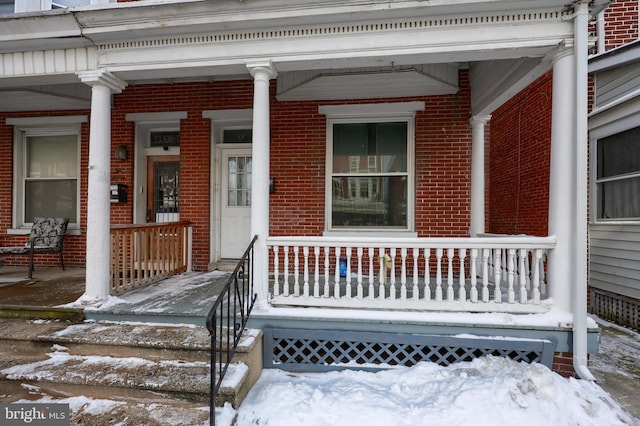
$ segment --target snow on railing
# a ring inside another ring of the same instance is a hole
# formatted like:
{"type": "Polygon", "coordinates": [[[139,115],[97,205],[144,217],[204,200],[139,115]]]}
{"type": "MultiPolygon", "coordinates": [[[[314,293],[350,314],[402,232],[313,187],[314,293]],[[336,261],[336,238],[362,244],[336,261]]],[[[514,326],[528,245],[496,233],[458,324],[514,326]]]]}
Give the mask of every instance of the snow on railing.
{"type": "Polygon", "coordinates": [[[548,296],[545,272],[547,255],[555,246],[555,237],[496,236],[475,238],[387,238],[331,237],[271,237],[267,239],[270,255],[270,302],[275,305],[388,309],[408,309],[466,311],[538,312],[547,309],[540,301],[548,296]]]}

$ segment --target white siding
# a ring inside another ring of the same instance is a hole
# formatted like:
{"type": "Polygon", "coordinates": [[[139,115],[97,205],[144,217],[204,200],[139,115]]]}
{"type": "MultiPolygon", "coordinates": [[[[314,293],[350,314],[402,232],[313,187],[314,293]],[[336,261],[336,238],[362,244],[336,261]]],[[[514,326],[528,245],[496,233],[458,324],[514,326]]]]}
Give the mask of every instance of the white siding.
{"type": "Polygon", "coordinates": [[[640,299],[640,225],[623,225],[595,224],[590,226],[590,285],[596,288],[635,298],[640,299]]]}
{"type": "Polygon", "coordinates": [[[596,93],[596,106],[601,107],[615,101],[636,90],[640,85],[640,67],[637,62],[597,73],[595,77],[596,93]]]}

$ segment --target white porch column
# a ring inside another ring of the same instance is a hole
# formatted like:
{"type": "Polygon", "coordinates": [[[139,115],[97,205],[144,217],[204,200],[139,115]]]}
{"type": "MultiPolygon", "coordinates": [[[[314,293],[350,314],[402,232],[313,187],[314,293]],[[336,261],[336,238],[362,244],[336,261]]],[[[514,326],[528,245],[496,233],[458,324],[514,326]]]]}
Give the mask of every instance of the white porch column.
{"type": "Polygon", "coordinates": [[[251,234],[258,236],[254,248],[254,282],[258,306],[266,307],[268,288],[268,251],[265,239],[269,236],[269,185],[270,171],[269,167],[270,155],[270,108],[269,91],[270,79],[275,78],[276,71],[270,62],[255,63],[246,65],[254,79],[252,162],[251,219],[251,234]]]}
{"type": "Polygon", "coordinates": [[[550,293],[557,307],[568,312],[572,312],[572,291],[574,276],[573,266],[574,234],[574,221],[578,220],[574,196],[575,186],[575,111],[574,57],[572,50],[567,49],[559,54],[553,66],[552,123],[551,135],[548,234],[557,236],[557,245],[549,257],[547,278],[550,285],[550,293]]]}
{"type": "Polygon", "coordinates": [[[86,288],[84,297],[90,301],[106,299],[110,293],[110,168],[111,142],[111,95],[122,91],[126,84],[107,72],[97,71],[80,74],[81,81],[92,87],[89,151],[87,209],[86,262],[86,288]]]}
{"type": "Polygon", "coordinates": [[[485,125],[490,119],[491,115],[473,116],[470,121],[472,128],[472,150],[471,173],[471,218],[470,237],[476,237],[485,232],[485,132],[485,125]]]}

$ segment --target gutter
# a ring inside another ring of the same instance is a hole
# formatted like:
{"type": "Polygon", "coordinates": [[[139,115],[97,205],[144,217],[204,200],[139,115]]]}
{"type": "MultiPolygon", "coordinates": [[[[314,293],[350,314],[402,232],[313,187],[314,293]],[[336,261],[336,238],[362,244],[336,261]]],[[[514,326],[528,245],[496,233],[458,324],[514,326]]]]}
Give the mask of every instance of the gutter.
{"type": "Polygon", "coordinates": [[[574,203],[576,210],[576,219],[574,223],[574,231],[573,270],[574,274],[573,329],[573,366],[576,373],[583,380],[596,381],[588,367],[587,338],[587,276],[588,212],[587,208],[588,192],[587,178],[588,174],[588,93],[588,28],[589,18],[588,1],[580,1],[575,5],[574,32],[575,88],[575,128],[576,166],[574,170],[575,194],[574,203]]]}

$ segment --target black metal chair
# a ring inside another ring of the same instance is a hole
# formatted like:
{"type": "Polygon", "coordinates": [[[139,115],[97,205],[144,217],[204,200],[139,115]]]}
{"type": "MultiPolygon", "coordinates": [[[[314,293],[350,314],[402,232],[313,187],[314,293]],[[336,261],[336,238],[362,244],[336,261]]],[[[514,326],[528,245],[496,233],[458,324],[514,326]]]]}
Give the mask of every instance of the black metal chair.
{"type": "Polygon", "coordinates": [[[32,279],[32,275],[34,268],[34,255],[42,253],[59,253],[62,270],[64,270],[63,253],[63,243],[67,230],[69,218],[51,218],[35,217],[27,243],[23,246],[5,247],[0,247],[0,254],[17,255],[23,255],[27,254],[30,256],[28,277],[32,279]]]}

